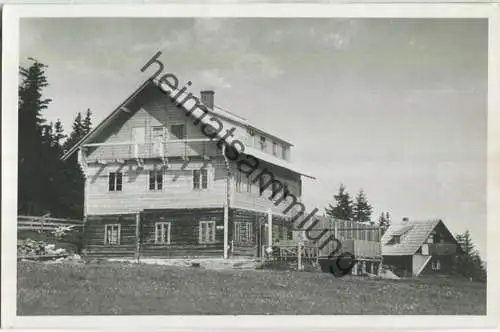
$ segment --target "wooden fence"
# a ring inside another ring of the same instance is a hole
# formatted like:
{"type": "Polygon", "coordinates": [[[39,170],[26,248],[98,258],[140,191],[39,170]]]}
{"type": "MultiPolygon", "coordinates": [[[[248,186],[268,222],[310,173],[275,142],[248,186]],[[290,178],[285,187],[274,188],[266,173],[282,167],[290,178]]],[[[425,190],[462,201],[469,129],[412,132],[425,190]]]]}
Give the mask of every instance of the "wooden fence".
{"type": "Polygon", "coordinates": [[[53,231],[62,226],[72,226],[83,227],[83,220],[56,218],[40,216],[18,216],[18,224],[17,222],[18,231],[53,231]]]}

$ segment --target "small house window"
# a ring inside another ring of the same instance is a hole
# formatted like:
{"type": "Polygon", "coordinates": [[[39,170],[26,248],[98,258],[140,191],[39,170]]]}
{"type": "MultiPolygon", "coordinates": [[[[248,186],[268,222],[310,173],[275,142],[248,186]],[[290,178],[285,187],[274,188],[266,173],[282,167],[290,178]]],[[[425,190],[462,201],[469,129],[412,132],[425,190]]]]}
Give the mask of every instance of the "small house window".
{"type": "Polygon", "coordinates": [[[109,175],[109,191],[122,191],[122,173],[120,172],[110,172],[109,175]]]}
{"type": "Polygon", "coordinates": [[[396,244],[400,244],[401,237],[400,235],[396,235],[394,236],[393,237],[393,243],[396,244]]]}
{"type": "Polygon", "coordinates": [[[239,171],[237,171],[236,174],[236,191],[238,192],[242,192],[242,173],[239,171]]]}
{"type": "Polygon", "coordinates": [[[276,156],[278,155],[278,144],[275,142],[273,142],[273,146],[272,151],[273,155],[276,156]]]}
{"type": "Polygon", "coordinates": [[[155,243],[168,244],[170,244],[170,239],[171,223],[169,222],[156,222],[155,225],[155,243]]]}
{"type": "Polygon", "coordinates": [[[234,240],[239,243],[245,243],[252,242],[253,238],[253,227],[252,223],[246,222],[236,222],[234,223],[235,227],[234,240]]]}
{"type": "Polygon", "coordinates": [[[163,172],[158,170],[154,170],[149,172],[149,190],[154,191],[160,191],[162,190],[163,180],[163,172]]]}
{"type": "Polygon", "coordinates": [[[104,243],[110,245],[119,245],[120,243],[120,224],[105,224],[105,234],[104,243]]]}
{"type": "Polygon", "coordinates": [[[201,169],[199,170],[193,170],[193,189],[207,189],[208,185],[208,174],[207,169],[201,169]]]}
{"type": "Polygon", "coordinates": [[[259,145],[261,150],[264,151],[265,151],[266,147],[266,138],[264,136],[260,136],[260,138],[259,145]]]}
{"type": "Polygon", "coordinates": [[[215,221],[200,221],[199,224],[199,243],[201,244],[214,243],[215,241],[215,221]]]}
{"type": "Polygon", "coordinates": [[[178,139],[184,139],[186,138],[185,125],[183,124],[179,124],[175,125],[172,125],[171,128],[171,132],[172,136],[178,139]]]}
{"type": "Polygon", "coordinates": [[[438,260],[433,260],[431,263],[431,267],[433,271],[439,271],[441,266],[440,265],[440,261],[438,260]]]}

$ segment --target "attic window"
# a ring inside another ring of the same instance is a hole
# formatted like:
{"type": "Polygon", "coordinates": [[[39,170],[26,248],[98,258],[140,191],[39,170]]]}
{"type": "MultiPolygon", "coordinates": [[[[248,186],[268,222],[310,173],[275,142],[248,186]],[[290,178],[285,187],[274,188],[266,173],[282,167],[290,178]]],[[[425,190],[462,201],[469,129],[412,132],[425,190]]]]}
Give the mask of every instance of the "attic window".
{"type": "Polygon", "coordinates": [[[401,236],[399,235],[393,236],[393,240],[392,238],[394,244],[400,244],[400,242],[401,236]]]}

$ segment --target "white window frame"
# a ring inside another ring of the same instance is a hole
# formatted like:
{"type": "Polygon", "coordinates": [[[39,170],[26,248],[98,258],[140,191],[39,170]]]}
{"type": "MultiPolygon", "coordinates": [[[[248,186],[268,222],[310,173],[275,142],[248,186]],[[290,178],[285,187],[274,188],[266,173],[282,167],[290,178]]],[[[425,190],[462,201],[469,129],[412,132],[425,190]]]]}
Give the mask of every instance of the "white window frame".
{"type": "Polygon", "coordinates": [[[105,224],[104,233],[104,244],[107,245],[120,245],[121,231],[121,224],[105,224]],[[117,228],[117,242],[115,243],[109,243],[108,232],[108,228],[111,228],[112,232],[115,227],[117,228]]]}
{"type": "Polygon", "coordinates": [[[209,182],[209,172],[207,168],[200,168],[202,169],[197,169],[192,171],[193,190],[206,190],[210,187],[209,182]],[[197,189],[195,186],[195,177],[196,171],[199,171],[199,176],[198,180],[199,186],[197,189]],[[206,187],[203,187],[203,172],[206,172],[206,187]]]}
{"type": "Polygon", "coordinates": [[[200,244],[208,244],[215,243],[216,222],[214,221],[200,221],[199,224],[199,239],[198,239],[200,244]],[[208,238],[208,233],[209,227],[212,227],[212,236],[209,240],[208,238]],[[203,237],[202,238],[202,234],[204,230],[202,225],[206,225],[206,230],[207,234],[203,237]]]}
{"type": "Polygon", "coordinates": [[[253,241],[253,224],[250,222],[234,222],[234,234],[233,238],[235,242],[242,243],[254,242],[253,241]],[[245,227],[245,234],[242,240],[242,235],[241,233],[243,224],[245,227]]]}
{"type": "Polygon", "coordinates": [[[272,152],[273,156],[278,156],[278,143],[273,141],[272,146],[272,152]]]}
{"type": "Polygon", "coordinates": [[[123,172],[119,171],[111,172],[111,170],[108,174],[107,180],[108,192],[122,192],[124,186],[123,186],[125,174],[123,172]],[[119,190],[116,189],[117,187],[117,174],[121,174],[121,189],[119,190]],[[115,174],[114,177],[114,189],[112,190],[111,190],[109,185],[110,183],[111,174],[115,174]]]}
{"type": "Polygon", "coordinates": [[[162,170],[149,170],[147,173],[148,179],[147,181],[148,191],[155,192],[160,192],[164,190],[165,184],[165,172],[162,170]],[[150,172],[154,172],[155,173],[154,178],[154,189],[151,189],[151,182],[150,184],[151,176],[150,172]],[[161,173],[161,189],[158,189],[158,185],[160,182],[156,181],[157,179],[157,173],[161,173]]]}
{"type": "Polygon", "coordinates": [[[158,244],[170,244],[171,242],[171,222],[156,222],[155,225],[155,243],[158,244]],[[161,229],[159,234],[158,232],[158,226],[162,226],[159,228],[161,229]]]}
{"type": "Polygon", "coordinates": [[[432,270],[435,271],[440,271],[441,265],[439,260],[432,260],[431,265],[432,270]]]}

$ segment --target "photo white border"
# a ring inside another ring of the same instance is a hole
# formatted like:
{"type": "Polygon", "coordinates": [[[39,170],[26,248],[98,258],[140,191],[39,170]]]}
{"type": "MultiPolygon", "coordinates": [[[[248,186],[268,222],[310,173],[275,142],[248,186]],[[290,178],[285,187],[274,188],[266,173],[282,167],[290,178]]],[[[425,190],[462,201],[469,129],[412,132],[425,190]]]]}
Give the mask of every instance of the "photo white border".
{"type": "Polygon", "coordinates": [[[494,237],[499,235],[500,210],[500,189],[500,33],[499,29],[500,9],[499,4],[406,4],[370,4],[209,4],[127,5],[5,5],[3,9],[2,118],[2,253],[1,315],[2,328],[51,328],[102,329],[155,328],[215,330],[231,329],[276,329],[291,330],[296,329],[389,328],[489,328],[498,326],[499,308],[499,260],[496,256],[499,251],[500,238],[495,241],[494,237]],[[17,233],[17,130],[17,99],[19,52],[19,19],[27,17],[274,17],[393,18],[489,18],[488,135],[487,229],[488,295],[488,316],[373,316],[369,315],[335,316],[190,316],[16,316],[16,295],[17,273],[16,253],[17,233]]]}

